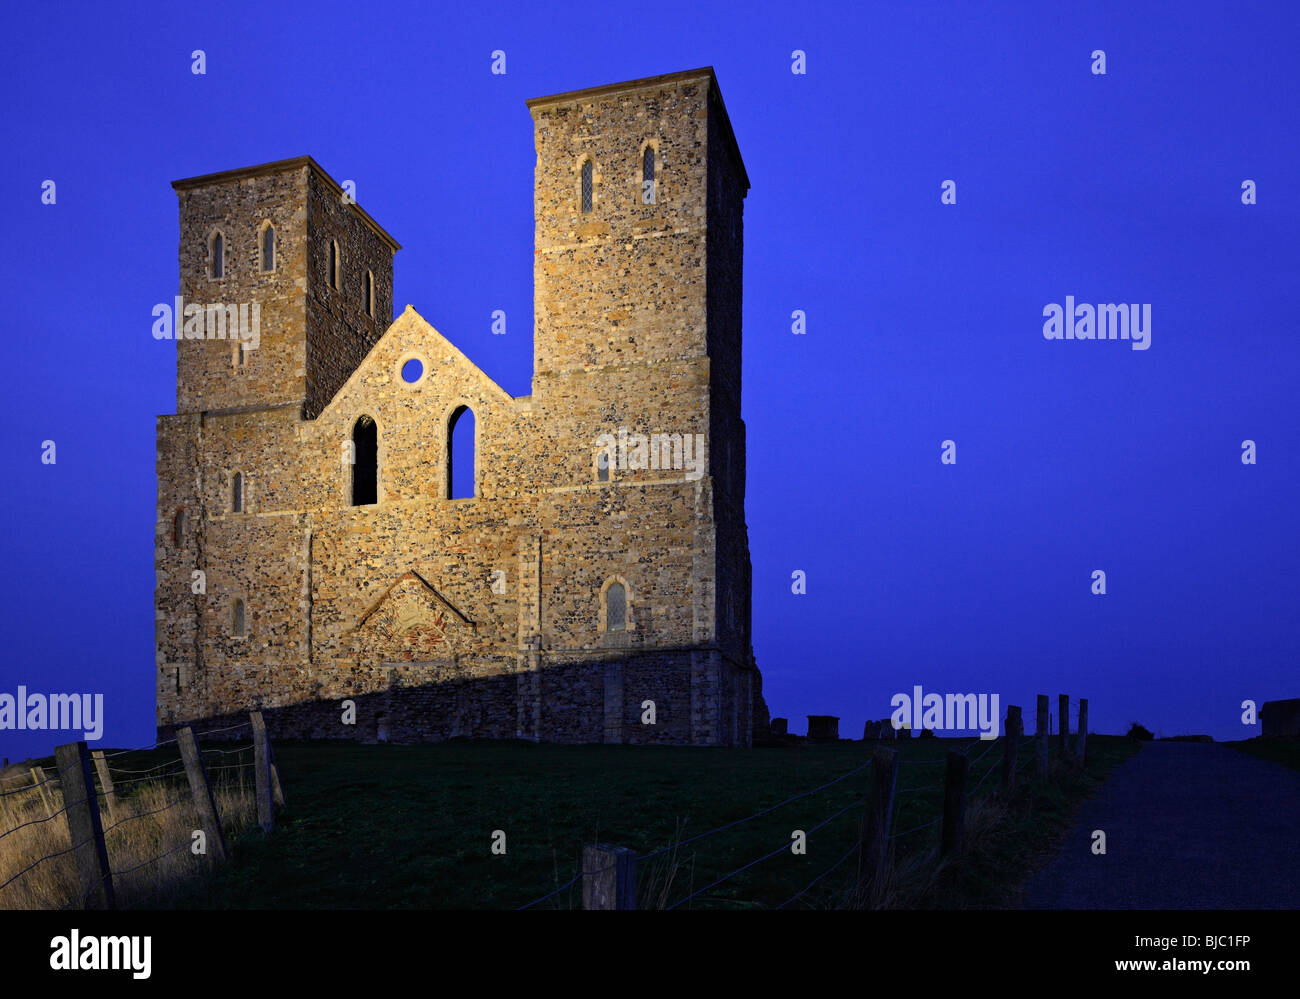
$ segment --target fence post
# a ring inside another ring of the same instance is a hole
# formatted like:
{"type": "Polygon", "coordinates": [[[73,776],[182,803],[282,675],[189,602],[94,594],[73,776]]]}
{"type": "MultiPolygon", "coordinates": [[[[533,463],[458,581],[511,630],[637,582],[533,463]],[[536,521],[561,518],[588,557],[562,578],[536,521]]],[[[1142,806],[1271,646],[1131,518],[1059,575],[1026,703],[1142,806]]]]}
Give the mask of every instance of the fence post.
{"type": "Polygon", "coordinates": [[[221,862],[227,858],[220,819],[203,763],[191,728],[187,726],[176,731],[177,741],[185,768],[192,798],[203,829],[210,854],[221,862]]]}
{"type": "Polygon", "coordinates": [[[1037,772],[1040,777],[1046,777],[1048,770],[1049,707],[1048,695],[1038,694],[1037,699],[1036,742],[1037,760],[1037,772]]]}
{"type": "Polygon", "coordinates": [[[857,884],[859,906],[873,908],[883,900],[888,858],[889,836],[897,777],[898,751],[878,747],[873,755],[871,772],[872,778],[862,822],[862,832],[859,850],[857,884]]]}
{"type": "Polygon", "coordinates": [[[1086,748],[1088,721],[1088,700],[1080,697],[1079,704],[1079,710],[1078,733],[1076,741],[1076,755],[1080,766],[1086,766],[1086,748]]]}
{"type": "Polygon", "coordinates": [[[1005,727],[1006,741],[1001,777],[1003,789],[1007,792],[1013,791],[1016,783],[1019,743],[1023,728],[1021,708],[1015,705],[1008,705],[1005,727]]]}
{"type": "Polygon", "coordinates": [[[95,751],[91,754],[103,789],[110,819],[114,821],[117,808],[117,803],[114,785],[109,767],[103,751],[95,751]]]}
{"type": "Polygon", "coordinates": [[[274,809],[272,795],[269,746],[264,721],[260,711],[250,712],[254,742],[255,795],[259,825],[266,834],[272,832],[274,827],[274,809]]]}
{"type": "Polygon", "coordinates": [[[52,818],[54,814],[51,800],[47,793],[45,783],[47,779],[43,767],[38,766],[31,768],[31,774],[36,784],[46,811],[46,818],[52,818]]]}
{"type": "Polygon", "coordinates": [[[961,852],[964,817],[965,793],[966,779],[970,761],[965,754],[951,750],[947,756],[947,761],[942,828],[941,857],[961,852]]]}
{"type": "Polygon", "coordinates": [[[1063,762],[1069,760],[1069,749],[1067,740],[1069,731],[1069,695],[1061,693],[1058,697],[1058,755],[1063,762]]]}
{"type": "Polygon", "coordinates": [[[56,747],[56,765],[63,776],[62,783],[67,824],[79,875],[80,886],[85,897],[84,909],[114,909],[115,903],[111,874],[87,744],[82,741],[56,747]]]}
{"type": "Polygon", "coordinates": [[[632,910],[636,908],[636,855],[633,850],[608,844],[595,844],[584,847],[581,859],[583,878],[583,910],[632,910]]]}

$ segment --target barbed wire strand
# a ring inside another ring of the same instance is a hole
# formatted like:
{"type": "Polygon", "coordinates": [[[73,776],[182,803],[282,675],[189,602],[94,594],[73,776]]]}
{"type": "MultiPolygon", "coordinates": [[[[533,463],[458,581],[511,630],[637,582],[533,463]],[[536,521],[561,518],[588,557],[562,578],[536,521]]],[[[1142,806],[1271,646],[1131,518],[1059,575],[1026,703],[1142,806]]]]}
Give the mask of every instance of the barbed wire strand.
{"type": "Polygon", "coordinates": [[[0,885],[0,891],[42,863],[53,858],[64,855],[82,847],[94,840],[93,836],[64,850],[49,854],[44,856],[19,872],[0,885]]]}
{"type": "Polygon", "coordinates": [[[991,741],[986,749],[979,756],[972,760],[970,765],[973,766],[981,760],[996,746],[1004,740],[1000,738],[991,741]]]}
{"type": "Polygon", "coordinates": [[[807,886],[776,907],[782,909],[802,896],[841,865],[863,845],[860,838],[854,845],[829,868],[816,877],[807,886]]]}
{"type": "Polygon", "coordinates": [[[44,818],[32,820],[21,824],[10,829],[0,834],[0,839],[28,826],[39,824],[50,821],[67,811],[66,803],[65,806],[44,818]]]}
{"type": "Polygon", "coordinates": [[[819,792],[844,780],[870,766],[872,761],[868,760],[861,765],[820,786],[793,796],[785,800],[751,815],[689,838],[639,858],[645,860],[653,859],[666,853],[720,832],[740,825],[767,814],[795,801],[819,792]]]}
{"type": "Polygon", "coordinates": [[[175,760],[167,760],[152,767],[142,770],[130,770],[109,765],[109,769],[111,773],[135,774],[148,774],[171,765],[175,763],[175,760]]]}
{"type": "Polygon", "coordinates": [[[245,746],[229,750],[224,750],[213,748],[205,749],[201,751],[201,755],[215,754],[222,755],[230,755],[242,753],[255,748],[255,744],[251,743],[245,746]]]}
{"type": "Polygon", "coordinates": [[[149,864],[155,863],[176,852],[191,847],[191,842],[186,841],[180,844],[176,847],[161,854],[125,870],[117,871],[118,870],[111,871],[112,876],[119,877],[129,874],[149,864]]]}
{"type": "Polygon", "coordinates": [[[106,837],[108,832],[128,822],[166,811],[185,801],[192,801],[191,797],[187,795],[183,795],[163,807],[125,817],[116,821],[109,826],[103,829],[103,833],[106,837]]]}
{"type": "Polygon", "coordinates": [[[584,877],[585,872],[579,871],[573,878],[563,885],[551,892],[522,906],[518,907],[515,911],[523,911],[550,899],[574,885],[577,881],[584,877]]]}
{"type": "MultiPolygon", "coordinates": [[[[775,850],[727,874],[708,885],[690,894],[667,908],[670,910],[679,907],[692,899],[773,856],[790,848],[790,844],[788,840],[775,850]]],[[[864,795],[825,819],[805,832],[805,836],[809,836],[852,808],[860,806],[867,799],[864,795]]]]}
{"type": "Polygon", "coordinates": [[[943,819],[942,814],[931,820],[931,821],[904,831],[895,833],[887,837],[890,841],[917,832],[934,825],[943,819]]]}
{"type": "MultiPolygon", "coordinates": [[[[119,789],[130,787],[139,784],[165,779],[176,776],[184,772],[184,767],[182,763],[181,768],[161,774],[150,777],[146,777],[114,784],[114,790],[115,794],[119,789]]],[[[102,790],[96,793],[102,797],[107,794],[107,790],[102,790]]],[[[173,765],[182,761],[173,761],[173,765]]]]}

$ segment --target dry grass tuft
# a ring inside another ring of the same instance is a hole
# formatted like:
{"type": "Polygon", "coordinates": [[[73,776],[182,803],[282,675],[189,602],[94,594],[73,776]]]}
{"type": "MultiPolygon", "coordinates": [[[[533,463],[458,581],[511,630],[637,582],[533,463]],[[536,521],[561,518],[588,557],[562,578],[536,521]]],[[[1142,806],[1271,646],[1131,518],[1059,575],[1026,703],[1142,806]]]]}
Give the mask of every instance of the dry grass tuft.
{"type": "MultiPolygon", "coordinates": [[[[126,795],[119,794],[116,812],[112,817],[102,796],[100,810],[117,905],[121,908],[167,900],[193,879],[206,876],[212,868],[211,855],[195,855],[190,848],[194,831],[200,827],[184,776],[137,785],[126,795]]],[[[62,790],[54,780],[42,787],[0,797],[0,885],[26,870],[25,874],[0,889],[0,909],[42,909],[81,908],[82,893],[73,852],[69,852],[70,842],[62,790]],[[48,818],[47,797],[55,816],[48,818]]],[[[215,782],[214,794],[227,841],[257,821],[251,775],[246,767],[234,781],[215,782]]],[[[30,777],[2,782],[1,792],[32,784],[30,777]]]]}

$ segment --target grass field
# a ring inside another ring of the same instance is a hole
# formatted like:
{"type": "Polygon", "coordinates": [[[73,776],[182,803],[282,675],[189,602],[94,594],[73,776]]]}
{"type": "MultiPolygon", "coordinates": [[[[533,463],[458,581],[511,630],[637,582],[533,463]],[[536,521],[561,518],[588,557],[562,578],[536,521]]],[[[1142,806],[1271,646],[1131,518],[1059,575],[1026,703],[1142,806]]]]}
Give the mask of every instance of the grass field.
{"type": "Polygon", "coordinates": [[[1256,738],[1254,739],[1223,743],[1227,746],[1262,759],[1278,762],[1292,769],[1300,770],[1300,739],[1292,738],[1256,738]]]}
{"type": "MultiPolygon", "coordinates": [[[[280,743],[275,751],[287,802],[269,839],[253,828],[233,840],[233,859],[210,880],[197,883],[168,903],[179,908],[379,908],[514,909],[562,886],[576,874],[581,845],[600,841],[634,849],[642,856],[756,813],[865,765],[873,744],[849,743],[746,750],[451,742],[425,746],[364,746],[330,743],[280,743]],[[494,855],[491,849],[495,830],[506,832],[506,854],[494,855]]],[[[1052,779],[1025,781],[1019,793],[1006,801],[992,797],[1003,748],[966,740],[919,739],[887,745],[902,750],[893,830],[903,832],[931,822],[941,813],[944,755],[952,749],[970,747],[972,787],[988,774],[968,805],[968,850],[960,865],[937,863],[938,824],[895,839],[895,874],[887,904],[913,908],[1014,906],[1018,884],[1058,845],[1079,802],[1098,788],[1102,777],[1139,747],[1125,738],[1092,736],[1086,775],[1055,766],[1052,779]]],[[[855,874],[857,843],[869,770],[861,769],[824,790],[638,865],[639,906],[667,908],[706,888],[684,908],[761,909],[781,906],[840,859],[848,858],[789,907],[832,908],[844,905],[855,874]],[[788,849],[794,829],[807,832],[807,855],[797,856],[788,849]],[[774,855],[711,889],[710,883],[768,853],[774,855]]],[[[580,908],[580,882],[538,907],[580,908]]],[[[1031,748],[1021,752],[1021,773],[1030,769],[1031,748]]]]}

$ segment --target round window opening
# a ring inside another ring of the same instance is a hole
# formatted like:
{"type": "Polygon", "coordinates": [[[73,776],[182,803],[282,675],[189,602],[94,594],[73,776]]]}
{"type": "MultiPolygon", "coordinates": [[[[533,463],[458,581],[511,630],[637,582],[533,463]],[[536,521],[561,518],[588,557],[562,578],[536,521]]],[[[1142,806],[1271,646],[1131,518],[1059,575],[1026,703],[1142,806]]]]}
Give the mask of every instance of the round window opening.
{"type": "Polygon", "coordinates": [[[401,373],[403,380],[409,384],[413,384],[419,381],[423,375],[424,369],[422,362],[419,359],[411,358],[404,363],[401,369],[401,373]]]}

